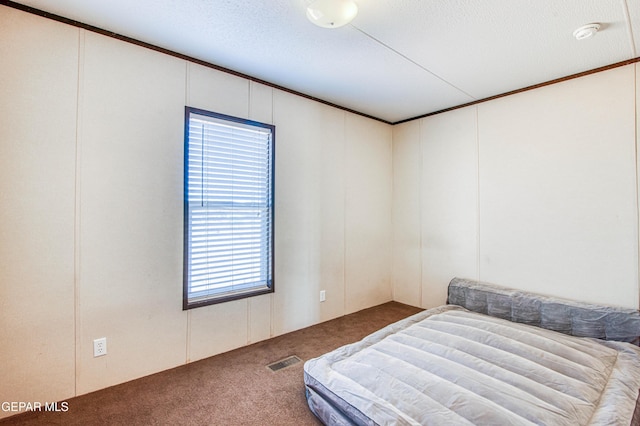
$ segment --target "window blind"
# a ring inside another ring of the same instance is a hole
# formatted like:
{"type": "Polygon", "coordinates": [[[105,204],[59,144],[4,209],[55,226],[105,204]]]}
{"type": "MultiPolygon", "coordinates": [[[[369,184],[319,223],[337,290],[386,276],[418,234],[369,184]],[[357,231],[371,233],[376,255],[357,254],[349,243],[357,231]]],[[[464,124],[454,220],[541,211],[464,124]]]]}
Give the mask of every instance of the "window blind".
{"type": "Polygon", "coordinates": [[[272,291],[273,252],[273,126],[246,121],[230,117],[188,109],[187,118],[185,188],[186,239],[185,280],[186,304],[190,305],[241,297],[256,293],[272,291]]]}

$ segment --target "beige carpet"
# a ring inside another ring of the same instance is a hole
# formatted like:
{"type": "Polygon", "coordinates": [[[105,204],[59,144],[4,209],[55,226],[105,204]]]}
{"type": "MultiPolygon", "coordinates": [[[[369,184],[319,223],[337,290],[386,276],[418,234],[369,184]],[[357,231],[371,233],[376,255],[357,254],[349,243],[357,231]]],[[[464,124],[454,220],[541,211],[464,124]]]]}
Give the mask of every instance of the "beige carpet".
{"type": "Polygon", "coordinates": [[[416,308],[394,302],[385,304],[223,354],[69,400],[67,412],[31,412],[0,420],[0,425],[270,425],[316,425],[320,424],[309,410],[305,400],[303,378],[303,362],[343,345],[356,341],[384,326],[420,311],[416,308]],[[297,355],[303,361],[272,373],[267,365],[291,355],[297,355]]]}

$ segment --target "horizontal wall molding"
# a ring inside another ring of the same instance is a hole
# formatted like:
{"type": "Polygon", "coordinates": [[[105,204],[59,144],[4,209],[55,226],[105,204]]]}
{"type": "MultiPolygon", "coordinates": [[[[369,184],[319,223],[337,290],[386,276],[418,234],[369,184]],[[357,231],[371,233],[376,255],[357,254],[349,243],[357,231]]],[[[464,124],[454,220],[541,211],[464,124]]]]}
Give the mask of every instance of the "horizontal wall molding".
{"type": "Polygon", "coordinates": [[[411,121],[470,106],[486,102],[524,92],[555,84],[582,77],[593,74],[640,62],[640,57],[629,59],[590,70],[551,80],[500,94],[459,105],[414,117],[392,123],[393,125],[400,124],[411,121]]]}
{"type": "Polygon", "coordinates": [[[208,62],[177,52],[97,27],[54,14],[9,0],[0,0],[0,4],[29,13],[116,39],[162,53],[255,82],[314,101],[348,112],[391,125],[400,124],[478,104],[504,97],[563,82],[569,80],[640,62],[640,57],[638,57],[548,81],[459,105],[413,117],[393,122],[358,111],[282,86],[208,62]]]}
{"type": "Polygon", "coordinates": [[[167,49],[110,31],[38,9],[8,0],[0,0],[0,4],[6,6],[42,17],[89,31],[129,43],[181,59],[226,73],[258,83],[314,101],[348,112],[391,125],[395,123],[368,114],[335,104],[325,100],[282,86],[239,72],[205,61],[177,52],[167,49]]]}

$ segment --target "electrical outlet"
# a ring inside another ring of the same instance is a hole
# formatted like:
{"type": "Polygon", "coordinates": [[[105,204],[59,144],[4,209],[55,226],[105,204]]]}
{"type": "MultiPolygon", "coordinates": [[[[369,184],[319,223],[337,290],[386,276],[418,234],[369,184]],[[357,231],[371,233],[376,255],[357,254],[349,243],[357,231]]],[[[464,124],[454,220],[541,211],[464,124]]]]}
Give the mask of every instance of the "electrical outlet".
{"type": "Polygon", "coordinates": [[[104,338],[95,339],[93,342],[94,352],[94,357],[97,357],[102,356],[107,354],[107,341],[106,337],[102,337],[104,338]]]}
{"type": "Polygon", "coordinates": [[[320,302],[324,302],[326,299],[326,292],[325,290],[321,290],[320,293],[320,302]]]}

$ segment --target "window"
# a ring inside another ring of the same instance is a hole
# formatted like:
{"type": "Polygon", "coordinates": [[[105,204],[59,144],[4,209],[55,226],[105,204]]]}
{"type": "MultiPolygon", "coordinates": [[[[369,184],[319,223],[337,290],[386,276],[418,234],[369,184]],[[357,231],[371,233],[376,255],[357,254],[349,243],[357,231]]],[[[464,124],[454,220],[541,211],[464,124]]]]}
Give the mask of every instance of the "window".
{"type": "Polygon", "coordinates": [[[274,290],[273,275],[273,215],[275,126],[186,107],[185,119],[184,262],[184,309],[271,292],[274,290]]]}

